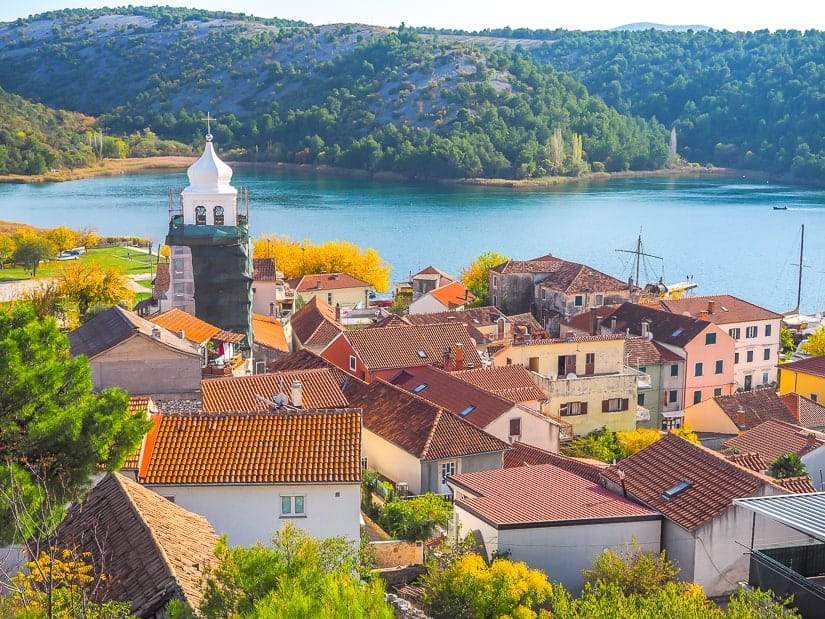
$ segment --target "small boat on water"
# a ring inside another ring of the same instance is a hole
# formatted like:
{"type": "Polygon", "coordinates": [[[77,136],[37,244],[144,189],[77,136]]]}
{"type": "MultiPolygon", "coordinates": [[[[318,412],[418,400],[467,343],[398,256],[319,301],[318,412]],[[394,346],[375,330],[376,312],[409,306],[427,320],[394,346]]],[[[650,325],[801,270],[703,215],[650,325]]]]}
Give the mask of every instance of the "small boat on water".
{"type": "Polygon", "coordinates": [[[785,205],[774,205],[773,208],[773,210],[786,210],[789,208],[785,205]]]}

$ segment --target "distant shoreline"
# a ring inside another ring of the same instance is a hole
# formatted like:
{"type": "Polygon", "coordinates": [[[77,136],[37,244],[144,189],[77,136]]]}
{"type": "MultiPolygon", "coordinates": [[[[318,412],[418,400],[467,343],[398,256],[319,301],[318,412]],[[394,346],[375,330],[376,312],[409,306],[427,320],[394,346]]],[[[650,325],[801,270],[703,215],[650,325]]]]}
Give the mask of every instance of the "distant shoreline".
{"type": "MultiPolygon", "coordinates": [[[[608,181],[616,179],[657,177],[713,177],[717,178],[746,176],[752,180],[762,182],[771,179],[767,173],[712,167],[686,166],[678,168],[644,171],[609,172],[596,172],[578,177],[555,176],[532,179],[496,179],[482,178],[460,179],[426,179],[432,183],[485,186],[500,188],[536,189],[583,181],[608,181]]],[[[20,183],[35,184],[49,182],[59,182],[104,176],[112,176],[169,170],[187,169],[198,158],[194,156],[162,156],[158,157],[118,159],[107,159],[92,167],[60,170],[39,175],[0,175],[0,183],[20,183]]],[[[365,171],[324,165],[296,164],[277,162],[226,161],[234,168],[253,168],[319,176],[353,178],[392,182],[415,182],[402,174],[386,172],[372,173],[365,171]]]]}

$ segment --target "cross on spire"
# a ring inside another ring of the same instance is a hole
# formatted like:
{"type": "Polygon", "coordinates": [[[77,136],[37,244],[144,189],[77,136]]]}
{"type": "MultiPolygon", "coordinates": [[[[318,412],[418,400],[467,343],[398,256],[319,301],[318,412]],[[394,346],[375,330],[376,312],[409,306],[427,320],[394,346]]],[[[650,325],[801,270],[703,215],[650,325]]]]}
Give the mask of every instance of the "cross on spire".
{"type": "Polygon", "coordinates": [[[207,133],[211,134],[211,120],[214,120],[211,117],[209,112],[207,112],[206,120],[207,124],[207,133]]]}

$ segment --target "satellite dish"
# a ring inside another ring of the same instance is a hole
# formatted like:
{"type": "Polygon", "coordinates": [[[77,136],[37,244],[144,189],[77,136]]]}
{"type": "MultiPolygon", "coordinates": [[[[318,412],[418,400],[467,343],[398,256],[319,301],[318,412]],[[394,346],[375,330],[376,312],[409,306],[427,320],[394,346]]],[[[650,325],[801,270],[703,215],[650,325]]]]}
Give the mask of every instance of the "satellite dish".
{"type": "Polygon", "coordinates": [[[276,407],[279,408],[289,403],[288,396],[282,393],[277,393],[272,396],[272,400],[276,407]]]}
{"type": "Polygon", "coordinates": [[[571,372],[566,375],[566,379],[576,379],[577,377],[577,375],[575,373],[571,372]]]}

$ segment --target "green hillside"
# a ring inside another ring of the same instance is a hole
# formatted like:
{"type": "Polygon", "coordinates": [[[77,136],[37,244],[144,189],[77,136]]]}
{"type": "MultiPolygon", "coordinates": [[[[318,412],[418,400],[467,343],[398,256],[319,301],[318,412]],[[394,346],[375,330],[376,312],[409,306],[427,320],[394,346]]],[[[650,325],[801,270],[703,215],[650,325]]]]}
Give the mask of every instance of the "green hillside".
{"type": "Polygon", "coordinates": [[[377,171],[394,171],[412,178],[457,177],[531,178],[549,174],[576,175],[589,170],[654,170],[670,163],[670,129],[676,127],[678,155],[685,161],[757,169],[809,183],[825,179],[825,132],[820,119],[825,94],[822,32],[743,33],[653,30],[609,32],[530,31],[440,32],[402,28],[392,30],[351,24],[316,27],[302,23],[167,7],[131,8],[59,11],[0,26],[0,86],[30,99],[96,116],[105,134],[127,135],[149,129],[159,136],[195,146],[202,138],[206,111],[219,119],[211,126],[218,145],[238,158],[317,163],[377,171]]]}

